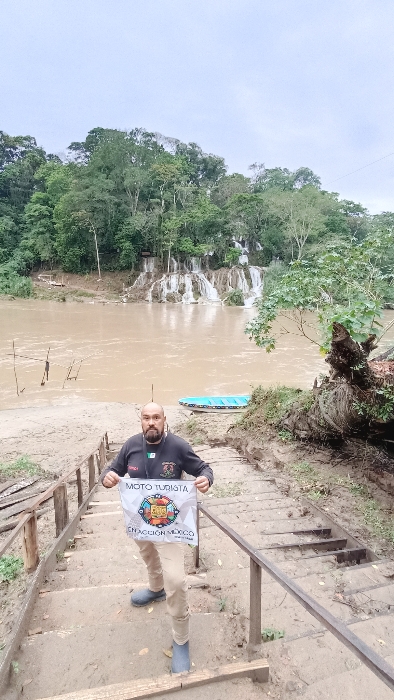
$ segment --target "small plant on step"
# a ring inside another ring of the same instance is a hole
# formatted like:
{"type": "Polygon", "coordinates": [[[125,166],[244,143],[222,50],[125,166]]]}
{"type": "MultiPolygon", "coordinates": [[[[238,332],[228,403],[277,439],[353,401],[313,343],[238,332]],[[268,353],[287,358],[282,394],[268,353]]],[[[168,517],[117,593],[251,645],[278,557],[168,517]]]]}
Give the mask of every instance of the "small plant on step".
{"type": "Polygon", "coordinates": [[[11,554],[12,555],[3,555],[0,559],[0,582],[9,582],[17,577],[23,567],[23,559],[15,556],[11,554]]]}
{"type": "Polygon", "coordinates": [[[274,641],[285,637],[285,630],[278,630],[274,628],[271,628],[267,627],[262,630],[262,638],[263,642],[265,642],[274,641]]]}
{"type": "Polygon", "coordinates": [[[220,612],[225,611],[227,602],[227,598],[221,598],[218,602],[219,610],[220,612]]]}

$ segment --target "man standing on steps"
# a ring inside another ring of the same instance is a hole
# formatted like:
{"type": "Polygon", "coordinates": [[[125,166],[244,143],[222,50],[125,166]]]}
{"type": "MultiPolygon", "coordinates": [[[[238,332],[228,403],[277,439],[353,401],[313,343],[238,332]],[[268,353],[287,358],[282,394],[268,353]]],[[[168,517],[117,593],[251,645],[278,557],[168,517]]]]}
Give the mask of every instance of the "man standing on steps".
{"type": "MultiPolygon", "coordinates": [[[[130,478],[151,479],[180,479],[183,471],[196,477],[195,484],[200,493],[206,493],[213,482],[213,470],[195,454],[188,443],[171,433],[165,433],[164,427],[166,420],[163,408],[158,404],[152,402],[145,405],[141,412],[142,433],[129,438],[109,467],[104,470],[101,476],[102,483],[107,488],[113,488],[127,472],[130,478]]],[[[136,540],[139,550],[148,570],[149,588],[134,592],[130,598],[133,606],[143,606],[166,599],[168,611],[172,618],[173,640],[172,673],[190,671],[189,640],[189,610],[184,562],[184,551],[182,543],[160,543],[136,540]]]]}

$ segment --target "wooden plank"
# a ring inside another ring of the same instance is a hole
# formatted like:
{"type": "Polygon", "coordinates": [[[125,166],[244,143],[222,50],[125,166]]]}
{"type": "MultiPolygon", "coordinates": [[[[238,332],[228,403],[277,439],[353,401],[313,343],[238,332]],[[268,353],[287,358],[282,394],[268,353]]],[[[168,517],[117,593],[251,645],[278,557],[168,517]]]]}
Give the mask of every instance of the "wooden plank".
{"type": "Polygon", "coordinates": [[[54,491],[53,494],[55,513],[56,535],[57,538],[60,534],[68,524],[69,522],[68,501],[67,496],[67,483],[60,483],[54,491]]]}
{"type": "MultiPolygon", "coordinates": [[[[17,479],[11,479],[13,480],[9,480],[0,484],[0,494],[1,494],[12,486],[17,482],[17,479]]],[[[3,497],[1,496],[0,496],[1,499],[3,497]]]]}
{"type": "Polygon", "coordinates": [[[7,487],[7,489],[2,489],[2,494],[1,492],[0,501],[7,497],[13,494],[30,486],[38,481],[40,477],[33,477],[28,479],[16,480],[7,487]]]}
{"type": "MultiPolygon", "coordinates": [[[[10,507],[1,512],[1,517],[2,515],[1,521],[7,520],[8,518],[18,514],[26,512],[27,513],[33,512],[32,505],[35,501],[35,497],[33,497],[14,506],[10,507]]],[[[51,499],[52,498],[52,494],[41,500],[41,504],[42,503],[51,499]]]]}
{"type": "Polygon", "coordinates": [[[32,573],[37,567],[39,563],[38,537],[37,522],[37,514],[34,512],[24,526],[23,530],[22,547],[25,572],[32,573]]]}
{"type": "Polygon", "coordinates": [[[261,682],[268,682],[269,668],[267,661],[262,658],[256,661],[236,663],[214,669],[206,669],[186,674],[178,674],[171,676],[166,675],[155,679],[148,679],[136,680],[90,689],[81,690],[46,698],[44,700],[140,700],[181,690],[206,685],[211,683],[231,680],[242,677],[250,677],[261,682]]]}
{"type": "Polygon", "coordinates": [[[95,484],[95,471],[94,454],[91,454],[88,459],[89,479],[89,492],[92,490],[95,484]]]}
{"type": "Polygon", "coordinates": [[[81,468],[79,467],[76,471],[77,490],[78,496],[78,506],[79,508],[83,501],[83,488],[82,483],[81,468]]]}
{"type": "MultiPolygon", "coordinates": [[[[343,539],[335,538],[329,538],[331,539],[326,539],[311,541],[309,542],[273,545],[267,547],[261,548],[261,550],[276,549],[310,549],[308,548],[317,549],[322,549],[327,551],[337,549],[342,549],[346,547],[347,540],[342,538],[343,539]]],[[[287,534],[286,532],[281,534],[287,534]]]]}
{"type": "Polygon", "coordinates": [[[116,511],[101,512],[91,513],[92,514],[82,516],[82,518],[90,519],[99,517],[117,515],[122,515],[122,510],[120,509],[116,511]]]}
{"type": "Polygon", "coordinates": [[[250,655],[259,651],[261,646],[262,639],[261,628],[262,630],[261,621],[261,567],[252,559],[250,559],[250,592],[249,639],[248,650],[250,655]]]}
{"type": "Polygon", "coordinates": [[[12,495],[0,500],[0,510],[3,510],[7,508],[23,502],[23,501],[27,501],[38,495],[43,493],[46,487],[41,487],[35,489],[30,493],[12,495]]]}

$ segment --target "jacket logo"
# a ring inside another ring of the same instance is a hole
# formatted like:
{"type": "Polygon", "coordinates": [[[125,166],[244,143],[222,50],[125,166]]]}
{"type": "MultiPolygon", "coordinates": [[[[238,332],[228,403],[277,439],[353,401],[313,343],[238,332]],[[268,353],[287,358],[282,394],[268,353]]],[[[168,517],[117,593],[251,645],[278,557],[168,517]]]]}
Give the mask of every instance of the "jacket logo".
{"type": "Polygon", "coordinates": [[[177,465],[173,462],[163,462],[162,465],[162,473],[160,473],[160,476],[166,478],[173,478],[174,476],[174,471],[177,465]]]}
{"type": "Polygon", "coordinates": [[[138,471],[139,468],[136,466],[128,465],[128,470],[133,471],[138,471]]]}

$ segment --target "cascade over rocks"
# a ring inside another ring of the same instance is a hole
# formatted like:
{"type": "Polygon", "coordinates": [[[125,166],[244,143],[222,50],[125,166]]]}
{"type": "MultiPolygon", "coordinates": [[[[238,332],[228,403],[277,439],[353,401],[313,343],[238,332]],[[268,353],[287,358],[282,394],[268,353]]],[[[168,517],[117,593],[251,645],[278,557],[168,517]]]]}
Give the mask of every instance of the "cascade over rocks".
{"type": "Polygon", "coordinates": [[[348,436],[356,436],[364,438],[394,439],[394,362],[385,359],[394,349],[383,355],[369,361],[368,356],[377,347],[375,343],[376,336],[372,335],[363,343],[355,342],[343,325],[334,322],[331,347],[325,361],[330,365],[330,376],[324,378],[319,387],[315,379],[312,404],[307,409],[294,402],[288,414],[281,420],[281,427],[302,439],[327,440],[340,440],[348,436]]]}
{"type": "Polygon", "coordinates": [[[166,302],[189,304],[198,303],[222,303],[225,299],[227,294],[233,290],[239,290],[243,293],[245,307],[251,307],[256,299],[260,297],[263,286],[263,278],[264,268],[253,266],[241,265],[215,270],[201,270],[201,261],[197,258],[191,258],[185,263],[178,263],[175,259],[171,258],[166,270],[161,270],[158,259],[154,257],[143,259],[143,268],[133,284],[123,292],[123,302],[129,301],[166,302]]]}

